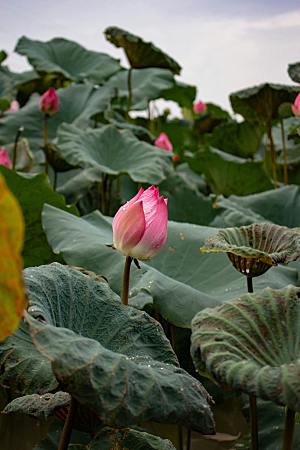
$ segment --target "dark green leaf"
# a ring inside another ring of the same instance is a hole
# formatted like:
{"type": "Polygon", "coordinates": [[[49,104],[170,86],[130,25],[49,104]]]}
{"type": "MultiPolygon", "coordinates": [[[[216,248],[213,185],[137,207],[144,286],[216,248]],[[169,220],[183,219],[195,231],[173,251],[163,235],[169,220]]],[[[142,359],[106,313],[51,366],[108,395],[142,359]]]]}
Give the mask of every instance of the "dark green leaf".
{"type": "Polygon", "coordinates": [[[108,27],[104,33],[107,40],[117,47],[122,47],[124,50],[132,68],[137,68],[137,69],[153,67],[163,68],[171,70],[175,74],[180,74],[181,68],[177,62],[150,42],[145,42],[139,37],[117,27],[108,27]]]}
{"type": "Polygon", "coordinates": [[[289,64],[288,67],[288,73],[290,77],[294,82],[299,83],[300,83],[300,62],[295,62],[297,63],[289,64]]]}

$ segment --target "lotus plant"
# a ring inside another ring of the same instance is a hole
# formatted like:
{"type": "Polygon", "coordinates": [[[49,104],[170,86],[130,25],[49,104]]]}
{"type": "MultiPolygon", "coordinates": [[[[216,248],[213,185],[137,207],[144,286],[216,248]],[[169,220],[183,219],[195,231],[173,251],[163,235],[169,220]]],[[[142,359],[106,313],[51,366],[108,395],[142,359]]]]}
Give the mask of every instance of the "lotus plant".
{"type": "Polygon", "coordinates": [[[202,114],[206,112],[207,110],[207,105],[202,101],[200,100],[193,104],[193,110],[195,114],[202,114]]]}
{"type": "Polygon", "coordinates": [[[292,111],[295,116],[300,117],[300,92],[295,99],[294,103],[291,106],[292,111]]]}
{"type": "Polygon", "coordinates": [[[157,139],[155,141],[155,146],[160,148],[168,152],[172,152],[173,150],[173,146],[166,133],[162,132],[161,132],[157,139]]]}
{"type": "Polygon", "coordinates": [[[148,260],[154,257],[162,247],[166,241],[167,237],[168,211],[167,206],[167,199],[159,195],[159,188],[152,186],[145,191],[142,187],[134,198],[130,200],[118,210],[112,222],[113,234],[113,247],[122,253],[126,258],[123,278],[122,299],[122,304],[128,304],[128,297],[130,268],[133,259],[138,268],[139,267],[138,260],[148,260]]]}
{"type": "Polygon", "coordinates": [[[51,87],[40,97],[39,106],[40,111],[44,114],[44,149],[46,162],[45,165],[45,173],[48,174],[48,161],[46,153],[48,144],[48,119],[53,115],[59,111],[59,99],[55,89],[51,87]]]}

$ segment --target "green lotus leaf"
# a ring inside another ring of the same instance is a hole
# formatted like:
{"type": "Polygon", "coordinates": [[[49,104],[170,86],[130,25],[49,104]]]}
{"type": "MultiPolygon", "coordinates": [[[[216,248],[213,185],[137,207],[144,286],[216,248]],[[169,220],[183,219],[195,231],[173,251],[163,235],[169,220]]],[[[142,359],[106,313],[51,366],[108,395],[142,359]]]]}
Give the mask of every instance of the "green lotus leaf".
{"type": "Polygon", "coordinates": [[[24,215],[25,223],[25,239],[23,251],[24,265],[25,267],[48,263],[58,259],[53,253],[47,242],[46,237],[41,225],[41,211],[45,203],[51,204],[57,207],[68,211],[73,214],[77,215],[79,211],[74,207],[67,207],[64,198],[60,195],[54,192],[46,176],[41,174],[30,177],[23,176],[0,165],[0,172],[4,177],[9,188],[18,199],[24,215]]]}
{"type": "Polygon", "coordinates": [[[8,55],[6,52],[7,51],[1,50],[0,51],[0,65],[1,65],[3,61],[7,59],[8,55]]]}
{"type": "Polygon", "coordinates": [[[288,73],[290,77],[294,82],[299,83],[300,83],[300,62],[296,62],[288,65],[288,73]]]}
{"type": "Polygon", "coordinates": [[[214,206],[223,210],[213,221],[211,225],[218,227],[227,227],[249,225],[255,222],[271,222],[292,228],[300,225],[300,187],[291,185],[281,187],[277,189],[242,197],[236,196],[230,196],[229,198],[219,197],[214,206]]]}
{"type": "MultiPolygon", "coordinates": [[[[142,110],[147,109],[148,103],[150,100],[154,100],[163,96],[163,92],[174,87],[174,76],[169,70],[156,68],[147,68],[138,70],[132,69],[131,73],[132,110],[142,110]]],[[[113,88],[117,95],[121,99],[128,99],[128,70],[122,70],[110,78],[105,85],[109,88],[113,88]]]]}
{"type": "Polygon", "coordinates": [[[128,174],[133,181],[155,184],[161,182],[167,175],[171,168],[171,163],[168,154],[160,149],[149,144],[138,140],[129,130],[124,130],[120,131],[115,127],[111,125],[104,126],[99,129],[88,130],[84,131],[79,129],[75,126],[64,124],[59,128],[57,146],[59,155],[71,165],[80,167],[85,169],[90,168],[96,168],[109,175],[117,176],[121,174],[128,174]]]}
{"type": "MultiPolygon", "coordinates": [[[[92,85],[83,84],[81,85],[73,85],[67,88],[57,90],[59,98],[60,106],[58,113],[52,116],[49,120],[49,140],[55,139],[58,126],[63,123],[74,123],[78,126],[85,126],[88,124],[90,117],[97,113],[105,111],[114,95],[113,90],[106,86],[98,88],[93,87],[92,85]]],[[[11,113],[2,119],[0,123],[0,145],[6,145],[14,142],[15,138],[16,132],[20,127],[24,127],[23,137],[27,138],[31,149],[36,152],[40,150],[40,148],[43,144],[43,115],[39,110],[39,96],[34,95],[28,103],[16,113],[11,113]]]]}
{"type": "Polygon", "coordinates": [[[128,356],[108,350],[95,340],[81,336],[68,329],[43,324],[27,316],[31,337],[36,347],[45,358],[49,359],[54,374],[63,389],[71,394],[81,405],[85,405],[99,416],[104,423],[120,426],[127,426],[151,420],[166,423],[180,423],[194,428],[207,434],[214,433],[213,419],[207,402],[209,398],[202,385],[181,369],[175,366],[155,360],[148,356],[128,356]]]}
{"type": "Polygon", "coordinates": [[[259,276],[265,272],[271,267],[280,264],[286,264],[297,259],[300,255],[300,238],[299,233],[286,227],[267,223],[259,223],[241,227],[227,228],[219,231],[213,236],[207,240],[201,250],[203,252],[225,252],[237,270],[249,277],[259,276]]]}
{"type": "MultiPolygon", "coordinates": [[[[229,264],[226,256],[222,254],[201,254],[198,249],[210,236],[218,231],[214,228],[190,224],[179,223],[170,221],[168,225],[168,239],[162,251],[152,260],[146,263],[141,263],[141,269],[132,268],[131,275],[129,303],[137,303],[141,297],[149,303],[153,302],[153,307],[167,320],[178,327],[189,328],[191,320],[197,312],[206,307],[212,307],[241,294],[245,292],[246,286],[246,280],[229,264]]],[[[82,218],[78,218],[50,206],[45,205],[43,213],[43,224],[49,241],[55,253],[60,253],[69,264],[80,266],[104,275],[108,278],[110,286],[119,294],[121,287],[121,275],[124,265],[124,256],[106,246],[112,242],[111,219],[103,216],[98,212],[94,212],[82,218]]],[[[296,283],[298,279],[298,273],[296,269],[280,266],[266,273],[264,277],[258,278],[255,282],[255,289],[263,289],[266,285],[277,288],[296,283]]]]}
{"type": "Polygon", "coordinates": [[[263,134],[263,128],[258,124],[245,121],[241,122],[230,121],[219,125],[214,129],[212,134],[207,136],[206,140],[209,145],[223,151],[239,157],[246,158],[253,157],[258,150],[260,146],[263,134]]]}
{"type": "Polygon", "coordinates": [[[196,367],[200,369],[204,366],[216,379],[234,388],[273,402],[287,406],[296,411],[300,409],[300,386],[299,382],[300,366],[299,326],[300,312],[300,289],[291,285],[278,291],[268,288],[257,294],[247,294],[213,309],[207,309],[196,315],[192,322],[192,339],[191,352],[196,367]]]}
{"type": "Polygon", "coordinates": [[[174,86],[161,92],[161,97],[167,100],[174,101],[180,105],[181,107],[186,108],[192,109],[193,104],[196,96],[196,87],[192,85],[189,85],[183,82],[175,81],[174,86]]]}
{"type": "Polygon", "coordinates": [[[139,69],[153,67],[168,69],[175,74],[180,74],[181,68],[179,64],[172,58],[155,46],[150,42],[146,42],[137,36],[117,27],[108,27],[104,32],[106,39],[117,47],[123,48],[130,64],[132,68],[139,69]]]}
{"type": "Polygon", "coordinates": [[[265,83],[253,87],[235,92],[230,95],[230,101],[234,112],[242,115],[246,120],[263,122],[265,124],[270,124],[272,120],[279,118],[278,109],[284,103],[292,103],[299,92],[299,87],[277,84],[265,83]]]}
{"type": "Polygon", "coordinates": [[[70,395],[65,392],[60,391],[53,393],[49,393],[42,395],[34,394],[16,398],[12,401],[4,408],[3,412],[7,414],[13,414],[13,413],[29,415],[30,416],[35,417],[41,420],[47,420],[51,416],[53,416],[56,410],[62,408],[69,406],[70,402],[70,395]]]}
{"type": "Polygon", "coordinates": [[[207,182],[214,193],[226,196],[233,195],[247,195],[271,189],[272,184],[264,169],[262,161],[255,161],[237,157],[232,155],[210,147],[206,148],[204,147],[194,154],[189,160],[190,167],[198,173],[204,174],[207,182]]]}
{"type": "Polygon", "coordinates": [[[119,61],[106,54],[88,50],[73,41],[61,38],[55,38],[45,42],[30,39],[24,36],[19,39],[15,51],[20,54],[26,56],[29,62],[39,74],[50,73],[60,74],[63,78],[77,82],[86,81],[93,83],[101,83],[115,73],[121,69],[119,61]]]}
{"type": "Polygon", "coordinates": [[[0,100],[5,99],[10,102],[10,101],[14,99],[16,92],[16,90],[14,86],[13,77],[13,73],[6,66],[0,65],[0,100]]]}

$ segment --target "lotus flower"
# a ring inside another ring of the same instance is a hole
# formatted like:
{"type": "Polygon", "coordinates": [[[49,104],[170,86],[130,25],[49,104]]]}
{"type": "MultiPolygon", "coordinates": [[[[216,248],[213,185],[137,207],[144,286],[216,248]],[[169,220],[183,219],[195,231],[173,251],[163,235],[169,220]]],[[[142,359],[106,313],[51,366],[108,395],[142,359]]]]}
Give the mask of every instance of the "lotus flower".
{"type": "Polygon", "coordinates": [[[10,169],[12,169],[12,162],[8,154],[7,150],[3,147],[1,147],[0,150],[0,165],[4,166],[10,169]]]}
{"type": "Polygon", "coordinates": [[[292,111],[294,115],[300,117],[300,93],[299,93],[296,98],[294,102],[291,106],[292,111]]]}
{"type": "Polygon", "coordinates": [[[194,113],[199,114],[205,113],[207,109],[207,105],[203,102],[200,99],[198,102],[194,103],[193,108],[194,113]]]}
{"type": "Polygon", "coordinates": [[[131,257],[135,259],[147,260],[152,258],[160,249],[165,243],[167,236],[167,228],[168,218],[167,199],[163,198],[156,187],[152,186],[146,190],[141,188],[136,196],[130,200],[117,211],[112,223],[113,231],[113,246],[123,254],[131,257]]]}
{"type": "Polygon", "coordinates": [[[58,112],[59,108],[59,99],[57,95],[56,90],[52,87],[51,86],[40,98],[39,107],[41,112],[50,116],[58,112]]]}
{"type": "Polygon", "coordinates": [[[166,133],[162,132],[161,132],[157,139],[155,141],[155,146],[156,146],[169,152],[172,152],[173,150],[173,146],[168,137],[166,133]]]}
{"type": "Polygon", "coordinates": [[[10,107],[4,112],[17,112],[20,108],[19,102],[17,100],[13,100],[10,105],[10,107]]]}

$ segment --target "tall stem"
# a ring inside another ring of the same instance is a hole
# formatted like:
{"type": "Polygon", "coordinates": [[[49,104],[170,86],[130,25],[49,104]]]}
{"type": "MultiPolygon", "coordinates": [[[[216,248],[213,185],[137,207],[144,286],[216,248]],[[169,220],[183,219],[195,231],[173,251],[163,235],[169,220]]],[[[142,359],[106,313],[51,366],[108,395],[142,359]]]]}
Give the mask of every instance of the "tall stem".
{"type": "Polygon", "coordinates": [[[294,431],[295,425],[295,411],[292,410],[288,408],[286,410],[285,425],[283,442],[283,446],[282,449],[285,450],[292,450],[293,446],[294,431]]]}
{"type": "Polygon", "coordinates": [[[128,87],[128,102],[127,111],[128,113],[131,109],[132,103],[132,71],[131,67],[128,71],[127,85],[128,87]]]}
{"type": "Polygon", "coordinates": [[[48,115],[46,114],[44,114],[44,126],[43,133],[44,145],[45,163],[45,174],[48,175],[48,160],[46,152],[46,150],[48,143],[48,115]]]}
{"type": "Polygon", "coordinates": [[[73,424],[73,421],[76,409],[76,400],[72,397],[71,396],[71,401],[67,417],[66,418],[63,429],[61,434],[59,443],[58,448],[58,450],[67,450],[68,448],[71,436],[73,424]]]}
{"type": "Polygon", "coordinates": [[[132,257],[128,256],[126,258],[123,275],[123,280],[122,293],[121,298],[122,304],[127,305],[128,305],[129,286],[130,274],[130,269],[132,261],[132,257]]]}
{"type": "MultiPolygon", "coordinates": [[[[257,407],[256,396],[250,393],[249,398],[250,409],[251,427],[251,438],[252,450],[258,450],[259,446],[258,445],[258,433],[257,412],[257,407]]],[[[247,287],[248,293],[253,293],[253,281],[252,277],[247,277],[247,287]]]]}
{"type": "Polygon", "coordinates": [[[271,154],[272,166],[272,170],[273,176],[274,186],[277,187],[277,180],[276,165],[275,148],[272,133],[272,125],[270,124],[268,124],[267,129],[267,133],[269,141],[270,148],[271,154]]]}
{"type": "Polygon", "coordinates": [[[18,142],[24,129],[23,127],[19,127],[16,134],[15,139],[13,151],[13,158],[12,165],[13,170],[15,170],[17,157],[17,152],[18,142]]]}
{"type": "Polygon", "coordinates": [[[287,186],[288,184],[288,173],[287,156],[286,143],[284,126],[283,121],[283,119],[280,119],[281,133],[282,143],[284,162],[284,182],[287,186]]]}

